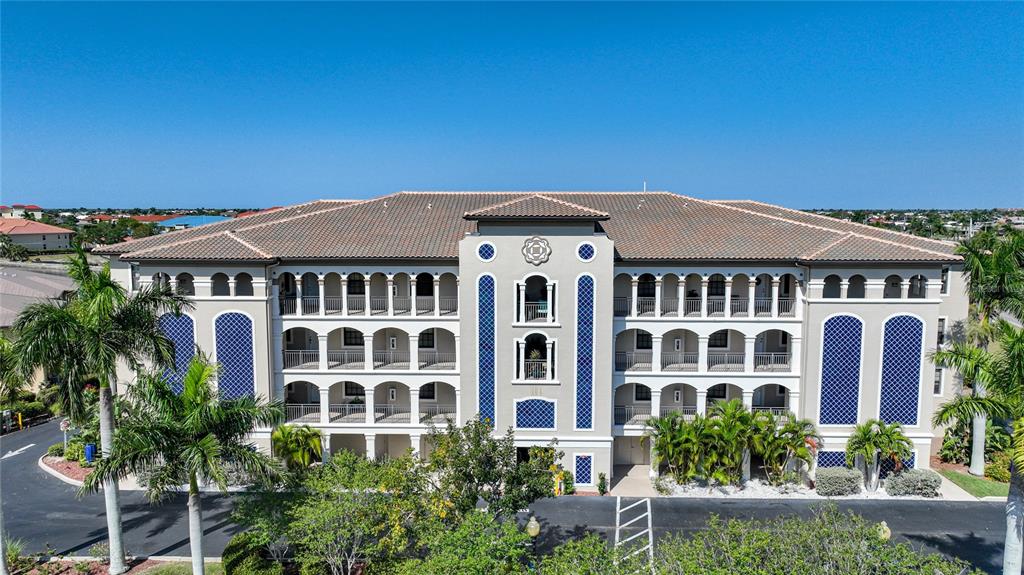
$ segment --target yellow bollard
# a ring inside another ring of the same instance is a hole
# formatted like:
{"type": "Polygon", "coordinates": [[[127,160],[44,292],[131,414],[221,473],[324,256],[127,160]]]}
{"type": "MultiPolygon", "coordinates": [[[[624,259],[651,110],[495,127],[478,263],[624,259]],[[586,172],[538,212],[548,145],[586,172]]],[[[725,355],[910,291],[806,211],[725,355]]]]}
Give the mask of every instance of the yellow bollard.
{"type": "Polygon", "coordinates": [[[19,430],[23,429],[22,420],[22,416],[21,412],[18,412],[18,420],[19,430]]]}

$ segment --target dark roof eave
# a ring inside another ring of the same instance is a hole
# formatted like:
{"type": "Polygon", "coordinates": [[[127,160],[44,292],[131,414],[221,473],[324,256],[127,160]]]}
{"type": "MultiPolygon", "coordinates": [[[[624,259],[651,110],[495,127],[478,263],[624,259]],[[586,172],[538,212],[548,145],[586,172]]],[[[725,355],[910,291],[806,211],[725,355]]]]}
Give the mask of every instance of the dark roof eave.
{"type": "Polygon", "coordinates": [[[480,216],[469,214],[465,214],[463,219],[474,221],[497,222],[524,221],[570,222],[582,222],[605,221],[610,219],[610,215],[574,216],[480,216]]]}

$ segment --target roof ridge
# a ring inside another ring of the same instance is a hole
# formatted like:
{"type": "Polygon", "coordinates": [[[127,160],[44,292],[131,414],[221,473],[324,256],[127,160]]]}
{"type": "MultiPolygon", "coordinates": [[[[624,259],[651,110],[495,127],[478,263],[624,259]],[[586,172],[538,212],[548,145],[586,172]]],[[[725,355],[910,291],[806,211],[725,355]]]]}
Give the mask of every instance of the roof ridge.
{"type": "Polygon", "coordinates": [[[595,215],[607,217],[609,214],[590,207],[546,195],[543,193],[538,192],[523,195],[501,202],[465,212],[463,217],[487,212],[509,206],[532,199],[537,198],[552,202],[570,208],[588,212],[592,215],[595,215]]]}
{"type": "Polygon", "coordinates": [[[821,253],[833,248],[855,236],[851,233],[847,234],[841,236],[841,237],[834,241],[805,256],[806,259],[812,259],[821,253]]]}
{"type": "Polygon", "coordinates": [[[397,194],[388,194],[388,195],[366,200],[353,201],[342,205],[288,217],[237,228],[233,232],[242,232],[258,228],[265,226],[287,222],[311,216],[346,209],[358,205],[366,204],[391,197],[397,194]]]}
{"type": "Polygon", "coordinates": [[[597,214],[605,216],[609,216],[609,214],[591,207],[561,199],[548,196],[543,193],[539,193],[535,196],[555,202],[568,207],[589,211],[594,214],[597,214]]]}
{"type": "MultiPolygon", "coordinates": [[[[880,238],[876,238],[855,232],[849,231],[843,231],[794,220],[771,214],[767,214],[731,205],[721,204],[711,201],[694,198],[695,201],[717,205],[724,208],[738,211],[775,220],[782,221],[793,224],[839,234],[848,234],[872,241],[876,241],[922,252],[924,252],[949,258],[950,254],[923,248],[919,248],[905,244],[880,238]]],[[[775,206],[772,204],[762,204],[762,205],[775,206]]]]}
{"type": "Polygon", "coordinates": [[[491,194],[524,194],[535,195],[572,194],[617,195],[638,195],[647,194],[652,195],[656,194],[678,196],[679,194],[665,190],[612,190],[608,191],[590,190],[402,190],[397,194],[448,194],[452,195],[491,194]]]}
{"type": "Polygon", "coordinates": [[[178,246],[194,242],[228,234],[228,230],[224,230],[213,233],[201,235],[180,240],[161,244],[128,253],[130,256],[134,256],[145,253],[170,247],[178,246]]]}
{"type": "Polygon", "coordinates": [[[235,234],[234,230],[229,230],[222,233],[240,243],[247,248],[252,250],[261,255],[269,259],[273,259],[273,256],[267,252],[246,241],[239,237],[235,234]]]}

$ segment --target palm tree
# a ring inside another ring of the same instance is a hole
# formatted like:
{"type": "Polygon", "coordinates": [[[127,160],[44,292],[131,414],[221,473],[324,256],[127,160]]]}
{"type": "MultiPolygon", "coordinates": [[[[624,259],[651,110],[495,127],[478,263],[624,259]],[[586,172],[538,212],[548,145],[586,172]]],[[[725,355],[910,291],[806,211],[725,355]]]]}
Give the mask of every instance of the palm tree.
{"type": "Polygon", "coordinates": [[[708,449],[706,469],[710,470],[708,479],[712,479],[721,483],[732,484],[738,483],[742,480],[744,467],[749,464],[749,454],[753,433],[753,415],[739,399],[715,403],[712,409],[709,426],[709,436],[712,446],[708,449]]]}
{"type": "Polygon", "coordinates": [[[880,420],[871,419],[862,424],[857,425],[847,441],[846,452],[846,462],[849,467],[859,463],[864,476],[865,488],[870,492],[876,491],[879,485],[880,469],[881,460],[892,460],[895,469],[902,469],[902,461],[912,454],[912,443],[902,432],[902,427],[897,423],[887,424],[880,420]]]}
{"type": "MultiPolygon", "coordinates": [[[[87,383],[94,383],[99,391],[100,440],[103,456],[109,455],[113,442],[114,419],[113,396],[117,393],[117,367],[122,364],[136,370],[147,361],[160,368],[173,365],[173,344],[161,331],[158,324],[159,314],[165,310],[178,313],[189,304],[181,297],[174,294],[166,284],[155,284],[141,289],[130,295],[111,277],[109,263],[98,272],[90,268],[85,251],[76,245],[76,254],[68,258],[67,269],[77,288],[65,299],[31,304],[21,312],[14,325],[18,336],[15,342],[15,354],[22,370],[27,372],[40,367],[58,379],[57,400],[63,412],[75,421],[85,420],[87,403],[84,389],[87,383]]],[[[111,480],[104,488],[110,559],[109,572],[115,575],[126,571],[121,531],[118,485],[111,480]]]]}
{"type": "Polygon", "coordinates": [[[304,470],[322,457],[321,433],[307,425],[298,426],[292,425],[280,425],[274,429],[271,435],[273,454],[283,460],[285,467],[290,471],[304,470]]]}
{"type": "Polygon", "coordinates": [[[1006,508],[1006,537],[1004,545],[1003,575],[1017,575],[1021,572],[1024,543],[1024,330],[1001,320],[995,327],[994,349],[990,350],[963,345],[957,345],[934,352],[936,363],[957,369],[961,373],[971,373],[989,392],[983,397],[972,395],[960,395],[940,407],[933,417],[934,425],[944,425],[954,421],[978,415],[1008,419],[1012,428],[1010,482],[1006,508]]]}
{"type": "Polygon", "coordinates": [[[26,379],[25,375],[19,367],[14,349],[14,343],[0,335],[0,404],[13,402],[24,386],[26,379]]]}
{"type": "MultiPolygon", "coordinates": [[[[982,232],[962,242],[955,250],[963,259],[967,282],[966,290],[971,302],[971,322],[969,333],[977,348],[986,349],[995,332],[994,323],[1003,312],[1013,313],[1019,317],[1024,316],[1024,231],[1010,230],[1001,236],[991,231],[982,232]]],[[[969,473],[980,476],[984,474],[984,469],[986,414],[978,413],[972,418],[972,444],[969,473]]],[[[982,382],[972,379],[964,383],[972,386],[975,395],[984,396],[986,390],[982,382]]]]}
{"type": "Polygon", "coordinates": [[[80,493],[94,492],[107,483],[115,482],[129,475],[148,476],[147,493],[154,499],[187,484],[192,572],[198,575],[204,574],[202,517],[200,484],[214,484],[223,492],[227,487],[228,466],[235,466],[256,482],[268,483],[278,476],[278,466],[272,458],[257,449],[246,439],[254,428],[275,425],[284,419],[284,411],[280,402],[270,403],[248,397],[231,400],[221,400],[209,381],[217,369],[200,356],[192,360],[184,379],[182,393],[176,394],[170,383],[155,373],[143,373],[128,392],[129,411],[119,428],[110,454],[101,459],[85,481],[80,493]]]}
{"type": "Polygon", "coordinates": [[[821,439],[813,423],[806,419],[798,420],[791,411],[783,421],[769,412],[763,411],[755,414],[751,444],[753,452],[759,455],[764,462],[763,467],[770,482],[774,484],[782,483],[786,470],[791,468],[798,461],[811,465],[821,439]]]}

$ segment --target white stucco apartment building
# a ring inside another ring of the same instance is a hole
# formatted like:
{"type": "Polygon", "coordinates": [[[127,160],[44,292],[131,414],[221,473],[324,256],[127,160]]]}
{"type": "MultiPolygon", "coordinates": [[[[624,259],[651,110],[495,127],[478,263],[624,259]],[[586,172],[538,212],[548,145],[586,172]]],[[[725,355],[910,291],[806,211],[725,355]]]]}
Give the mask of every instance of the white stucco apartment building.
{"type": "MultiPolygon", "coordinates": [[[[613,466],[649,463],[650,451],[641,440],[646,419],[675,410],[692,417],[716,401],[737,398],[754,410],[791,411],[816,423],[825,439],[818,466],[840,465],[845,440],[855,424],[874,417],[902,423],[916,450],[908,465],[923,467],[940,436],[929,423],[936,404],[954,392],[953,376],[935,369],[927,353],[949,338],[968,314],[960,262],[953,245],[751,201],[709,201],[663,192],[404,192],[364,201],[320,201],[97,249],[108,256],[118,280],[131,290],[155,281],[168,281],[192,298],[196,307],[183,317],[164,316],[160,323],[176,343],[178,368],[168,376],[180,379],[195,343],[223,366],[218,384],[225,397],[252,394],[285,401],[289,420],[320,428],[329,450],[348,449],[376,456],[428,450],[428,425],[485,417],[501,432],[511,426],[521,447],[557,441],[578,484],[594,484],[600,471],[612,478],[613,466]]],[[[256,439],[267,444],[270,430],[256,430],[256,439]]]]}

